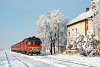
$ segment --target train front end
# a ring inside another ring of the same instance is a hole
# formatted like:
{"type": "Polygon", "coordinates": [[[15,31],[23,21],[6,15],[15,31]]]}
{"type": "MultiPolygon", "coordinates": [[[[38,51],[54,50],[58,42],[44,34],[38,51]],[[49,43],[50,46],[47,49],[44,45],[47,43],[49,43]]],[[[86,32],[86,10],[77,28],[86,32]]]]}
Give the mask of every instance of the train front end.
{"type": "Polygon", "coordinates": [[[35,54],[37,54],[35,55],[41,54],[41,47],[42,49],[41,44],[42,44],[40,39],[38,38],[37,38],[33,37],[35,38],[30,38],[27,43],[28,45],[27,49],[28,47],[28,54],[32,54],[30,55],[35,54]]]}

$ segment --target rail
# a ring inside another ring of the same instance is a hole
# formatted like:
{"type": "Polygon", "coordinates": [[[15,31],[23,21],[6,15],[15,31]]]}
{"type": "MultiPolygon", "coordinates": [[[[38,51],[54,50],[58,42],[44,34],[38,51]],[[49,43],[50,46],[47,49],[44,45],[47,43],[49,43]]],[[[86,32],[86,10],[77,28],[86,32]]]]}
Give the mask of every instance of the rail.
{"type": "MultiPolygon", "coordinates": [[[[13,55],[12,54],[13,57],[23,64],[27,67],[31,67],[29,65],[24,62],[21,61],[23,60],[21,60],[15,56],[13,55]]],[[[7,60],[9,67],[12,67],[10,61],[10,60],[5,50],[5,53],[7,60]]]]}
{"type": "Polygon", "coordinates": [[[5,50],[5,53],[7,60],[9,67],[11,67],[10,62],[10,61],[6,52],[5,50]]]}

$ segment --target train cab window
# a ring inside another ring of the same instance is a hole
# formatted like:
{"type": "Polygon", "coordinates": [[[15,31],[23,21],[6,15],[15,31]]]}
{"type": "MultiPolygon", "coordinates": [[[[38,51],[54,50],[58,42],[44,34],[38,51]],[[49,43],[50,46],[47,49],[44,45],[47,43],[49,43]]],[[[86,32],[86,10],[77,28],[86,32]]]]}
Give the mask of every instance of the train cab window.
{"type": "Polygon", "coordinates": [[[29,45],[33,45],[38,44],[38,45],[43,43],[39,40],[31,40],[26,43],[29,45]]]}
{"type": "Polygon", "coordinates": [[[40,44],[40,41],[36,41],[35,44],[40,44]]]}
{"type": "Polygon", "coordinates": [[[30,42],[33,44],[35,44],[35,41],[30,42]]]}
{"type": "Polygon", "coordinates": [[[32,44],[41,44],[41,41],[39,40],[34,40],[33,39],[32,44]]]}

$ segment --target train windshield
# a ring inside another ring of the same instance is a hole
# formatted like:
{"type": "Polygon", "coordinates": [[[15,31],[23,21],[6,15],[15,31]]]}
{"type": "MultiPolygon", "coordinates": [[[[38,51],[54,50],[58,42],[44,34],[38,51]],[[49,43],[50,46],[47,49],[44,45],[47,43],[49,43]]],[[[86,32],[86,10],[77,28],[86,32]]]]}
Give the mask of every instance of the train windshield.
{"type": "Polygon", "coordinates": [[[41,41],[39,40],[32,40],[27,42],[29,43],[27,44],[41,44],[41,41]]]}

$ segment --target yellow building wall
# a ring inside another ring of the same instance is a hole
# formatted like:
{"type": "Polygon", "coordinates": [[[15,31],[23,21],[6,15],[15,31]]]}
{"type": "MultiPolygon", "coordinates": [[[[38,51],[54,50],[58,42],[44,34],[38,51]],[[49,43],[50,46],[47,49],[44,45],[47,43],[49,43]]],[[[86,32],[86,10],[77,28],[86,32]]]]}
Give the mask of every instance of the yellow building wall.
{"type": "Polygon", "coordinates": [[[78,31],[85,36],[85,23],[83,22],[78,22],[78,23],[68,26],[67,27],[67,40],[70,41],[74,39],[74,35],[72,29],[75,29],[76,27],[77,31],[78,31]]]}
{"type": "MultiPolygon", "coordinates": [[[[85,32],[85,21],[81,21],[77,23],[69,26],[67,26],[67,38],[68,42],[69,42],[74,39],[74,35],[72,29],[75,29],[76,28],[78,32],[80,32],[86,39],[85,32]]],[[[93,31],[93,22],[94,21],[90,20],[88,22],[88,30],[93,31]]]]}

